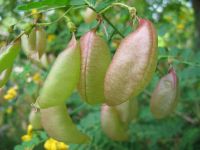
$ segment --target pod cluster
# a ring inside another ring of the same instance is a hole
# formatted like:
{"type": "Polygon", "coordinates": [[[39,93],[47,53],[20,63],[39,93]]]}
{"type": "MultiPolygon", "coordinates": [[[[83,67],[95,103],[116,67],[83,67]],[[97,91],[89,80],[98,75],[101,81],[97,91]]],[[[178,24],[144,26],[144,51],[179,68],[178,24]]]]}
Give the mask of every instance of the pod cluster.
{"type": "Polygon", "coordinates": [[[137,29],[122,40],[112,59],[110,53],[108,45],[104,39],[97,35],[96,29],[91,30],[83,35],[80,39],[80,43],[76,40],[74,34],[67,48],[58,56],[49,73],[44,83],[43,87],[35,104],[40,107],[42,124],[44,128],[50,136],[60,141],[68,143],[82,143],[87,142],[89,138],[78,130],[67,113],[65,102],[72,93],[76,86],[83,100],[92,105],[106,103],[102,105],[101,114],[101,122],[102,128],[106,135],[115,140],[122,141],[127,140],[129,136],[128,129],[128,125],[136,116],[138,108],[137,101],[131,99],[139,94],[147,86],[151,79],[155,70],[157,62],[157,51],[156,53],[157,39],[155,29],[150,21],[141,18],[137,29]]]}
{"type": "Polygon", "coordinates": [[[24,34],[21,38],[22,47],[26,54],[29,55],[33,55],[37,53],[39,58],[41,58],[46,48],[46,33],[44,29],[39,27],[35,27],[37,28],[33,28],[29,34],[24,34]]]}

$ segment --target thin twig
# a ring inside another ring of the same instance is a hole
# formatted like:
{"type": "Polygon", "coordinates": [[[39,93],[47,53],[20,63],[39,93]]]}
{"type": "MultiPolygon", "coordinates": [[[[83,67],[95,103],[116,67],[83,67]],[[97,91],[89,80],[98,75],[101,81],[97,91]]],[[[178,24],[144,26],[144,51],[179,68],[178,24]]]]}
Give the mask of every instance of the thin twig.
{"type": "Polygon", "coordinates": [[[125,36],[111,23],[110,21],[103,13],[102,16],[107,23],[121,36],[123,39],[125,36]]]}
{"type": "Polygon", "coordinates": [[[186,121],[192,124],[197,124],[198,122],[198,120],[196,119],[194,119],[189,116],[183,114],[179,112],[175,112],[176,115],[182,118],[186,121]]]}

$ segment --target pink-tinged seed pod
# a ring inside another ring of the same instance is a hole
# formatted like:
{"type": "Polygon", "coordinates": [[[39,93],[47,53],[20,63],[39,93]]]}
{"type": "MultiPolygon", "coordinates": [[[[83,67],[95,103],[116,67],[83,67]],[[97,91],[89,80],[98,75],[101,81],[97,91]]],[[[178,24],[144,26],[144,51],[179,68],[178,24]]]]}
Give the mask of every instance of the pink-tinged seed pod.
{"type": "Polygon", "coordinates": [[[132,100],[127,101],[119,105],[113,107],[117,110],[117,111],[120,117],[121,121],[125,124],[129,124],[132,120],[136,119],[138,112],[138,101],[136,99],[132,99],[132,100]]]}
{"type": "Polygon", "coordinates": [[[106,42],[100,37],[97,35],[95,30],[91,30],[81,37],[80,41],[81,49],[81,73],[80,80],[78,88],[81,96],[87,103],[92,104],[98,104],[104,102],[105,99],[104,94],[104,80],[107,69],[111,59],[108,46],[106,42]]]}
{"type": "Polygon", "coordinates": [[[129,136],[128,131],[127,124],[124,124],[120,119],[119,113],[117,111],[114,107],[110,107],[106,105],[103,105],[101,111],[101,125],[102,129],[107,136],[112,139],[118,141],[124,141],[128,140],[129,136]]]}
{"type": "Polygon", "coordinates": [[[179,89],[178,82],[178,78],[174,69],[170,69],[168,74],[161,78],[157,86],[152,95],[150,103],[150,108],[152,113],[155,118],[159,119],[163,118],[167,116],[174,111],[177,105],[178,99],[179,89]]]}
{"type": "Polygon", "coordinates": [[[143,19],[139,19],[139,25],[137,29],[122,40],[115,54],[106,74],[104,88],[105,86],[105,92],[106,103],[111,106],[118,105],[138,95],[148,84],[152,78],[154,72],[155,72],[157,61],[157,50],[156,52],[157,44],[157,37],[155,29],[150,21],[143,19]]]}

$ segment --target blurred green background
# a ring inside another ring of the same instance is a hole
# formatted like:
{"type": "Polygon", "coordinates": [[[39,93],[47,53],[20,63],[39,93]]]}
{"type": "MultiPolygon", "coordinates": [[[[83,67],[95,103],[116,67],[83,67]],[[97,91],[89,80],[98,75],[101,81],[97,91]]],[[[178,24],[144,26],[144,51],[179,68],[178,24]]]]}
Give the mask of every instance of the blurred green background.
{"type": "MultiPolygon", "coordinates": [[[[180,150],[200,150],[200,49],[200,0],[122,0],[121,2],[136,8],[138,17],[146,18],[152,21],[157,29],[158,37],[158,45],[159,59],[157,69],[151,82],[147,88],[136,98],[139,103],[139,111],[137,120],[130,124],[130,139],[126,142],[115,142],[108,138],[102,131],[100,124],[100,106],[91,106],[82,101],[76,90],[73,94],[66,102],[69,113],[78,127],[92,137],[92,142],[89,144],[78,145],[74,144],[68,145],[68,148],[74,150],[139,150],[167,150],[171,149],[180,150]],[[169,67],[169,63],[172,63],[176,71],[180,81],[180,93],[179,102],[175,112],[167,118],[159,120],[154,119],[150,111],[149,104],[151,94],[156,84],[161,77],[166,74],[169,67]]],[[[27,58],[23,50],[15,62],[14,68],[9,82],[0,90],[0,150],[25,149],[33,149],[37,150],[44,149],[44,144],[49,138],[44,130],[33,130],[28,128],[29,122],[28,118],[32,108],[31,104],[35,102],[38,94],[56,56],[66,47],[71,35],[66,23],[65,19],[60,19],[58,22],[50,24],[45,27],[47,34],[48,43],[46,53],[47,58],[41,63],[37,63],[27,58]]],[[[42,22],[52,22],[59,18],[70,6],[79,7],[70,11],[68,15],[75,24],[77,28],[76,35],[78,38],[97,24],[96,19],[90,23],[85,23],[84,18],[86,7],[84,1],[68,0],[55,1],[53,0],[36,1],[16,0],[0,0],[0,47],[4,46],[18,35],[27,23],[33,22],[36,13],[43,11],[42,22]],[[10,32],[11,28],[10,25],[18,23],[15,27],[13,32],[10,32]],[[65,7],[60,7],[65,3],[69,4],[65,7]]],[[[113,55],[122,38],[110,24],[111,23],[125,36],[135,29],[131,24],[131,20],[128,10],[118,7],[114,7],[104,13],[109,22],[104,18],[98,32],[108,43],[113,55]]],[[[98,11],[104,9],[112,3],[118,1],[110,0],[100,1],[95,6],[96,0],[88,0],[87,3],[94,7],[98,11]]]]}

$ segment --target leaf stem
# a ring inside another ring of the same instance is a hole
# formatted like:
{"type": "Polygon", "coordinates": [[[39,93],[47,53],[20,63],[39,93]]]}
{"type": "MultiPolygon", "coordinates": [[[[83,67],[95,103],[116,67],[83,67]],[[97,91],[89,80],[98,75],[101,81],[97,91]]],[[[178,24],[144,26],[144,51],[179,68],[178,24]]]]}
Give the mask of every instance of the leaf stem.
{"type": "Polygon", "coordinates": [[[66,12],[65,10],[64,14],[54,21],[52,22],[41,23],[37,23],[37,25],[42,26],[50,25],[51,24],[56,23],[62,19],[73,7],[70,7],[66,12]]]}
{"type": "Polygon", "coordinates": [[[165,59],[170,59],[173,61],[171,62],[176,62],[182,64],[193,66],[200,67],[200,64],[196,63],[194,63],[182,60],[177,59],[175,56],[164,55],[160,55],[158,58],[158,60],[165,59]]]}

